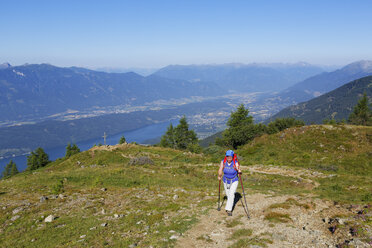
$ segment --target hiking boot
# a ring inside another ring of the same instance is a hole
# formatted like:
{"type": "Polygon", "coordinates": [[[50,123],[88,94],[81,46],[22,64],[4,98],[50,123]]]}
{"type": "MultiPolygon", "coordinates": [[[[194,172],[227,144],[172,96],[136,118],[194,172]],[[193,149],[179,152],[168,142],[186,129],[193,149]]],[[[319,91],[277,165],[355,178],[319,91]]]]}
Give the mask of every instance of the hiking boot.
{"type": "Polygon", "coordinates": [[[232,211],[226,211],[228,216],[232,216],[232,211]]]}

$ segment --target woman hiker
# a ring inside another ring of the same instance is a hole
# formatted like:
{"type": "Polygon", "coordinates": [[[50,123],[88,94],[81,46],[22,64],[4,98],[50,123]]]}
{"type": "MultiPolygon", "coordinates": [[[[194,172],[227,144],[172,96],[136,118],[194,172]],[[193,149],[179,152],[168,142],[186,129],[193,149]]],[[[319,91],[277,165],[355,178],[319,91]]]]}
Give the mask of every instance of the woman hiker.
{"type": "Polygon", "coordinates": [[[220,167],[218,173],[218,180],[219,180],[223,179],[225,192],[227,199],[225,209],[228,215],[228,216],[232,216],[232,210],[234,202],[235,194],[239,182],[238,173],[240,174],[241,173],[240,166],[237,160],[234,159],[234,153],[231,149],[226,152],[226,159],[222,160],[220,164],[220,167]],[[223,178],[222,176],[223,173],[223,178]]]}

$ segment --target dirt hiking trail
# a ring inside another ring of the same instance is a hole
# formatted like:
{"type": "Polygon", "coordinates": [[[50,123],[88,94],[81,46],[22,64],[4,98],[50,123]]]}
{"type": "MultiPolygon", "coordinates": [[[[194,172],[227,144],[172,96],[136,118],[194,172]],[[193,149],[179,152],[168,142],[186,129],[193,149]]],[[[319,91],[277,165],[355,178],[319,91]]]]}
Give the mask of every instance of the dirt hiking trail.
{"type": "MultiPolygon", "coordinates": [[[[353,237],[349,232],[342,230],[331,230],[333,223],[344,224],[345,219],[334,217],[335,216],[344,216],[350,214],[350,210],[347,209],[330,201],[313,198],[309,196],[281,195],[274,195],[257,193],[253,194],[249,194],[249,189],[245,189],[247,203],[251,219],[247,218],[242,205],[244,198],[241,198],[236,204],[233,212],[233,216],[227,216],[225,209],[225,202],[222,207],[221,211],[217,211],[217,196],[215,207],[209,210],[207,214],[199,218],[199,222],[192,228],[186,232],[179,238],[175,247],[225,247],[251,247],[255,248],[262,247],[314,247],[318,248],[327,247],[372,247],[353,237]],[[268,216],[274,216],[274,219],[269,220],[268,216]]],[[[276,174],[300,178],[302,175],[316,177],[322,177],[325,175],[311,175],[311,172],[301,171],[295,171],[284,168],[266,168],[258,166],[246,168],[255,173],[276,174]]],[[[308,179],[314,188],[318,186],[312,180],[308,179]]],[[[221,190],[221,198],[225,195],[221,190]]],[[[241,188],[238,192],[242,195],[241,188]]]]}

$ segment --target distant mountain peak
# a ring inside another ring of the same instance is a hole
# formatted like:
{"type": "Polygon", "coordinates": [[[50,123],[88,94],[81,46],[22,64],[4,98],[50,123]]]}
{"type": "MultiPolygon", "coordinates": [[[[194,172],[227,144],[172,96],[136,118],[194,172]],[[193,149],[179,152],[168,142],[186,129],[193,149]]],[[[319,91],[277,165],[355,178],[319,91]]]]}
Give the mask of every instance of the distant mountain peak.
{"type": "Polygon", "coordinates": [[[5,69],[11,67],[11,65],[7,62],[0,64],[0,69],[5,69]]]}
{"type": "Polygon", "coordinates": [[[345,66],[340,70],[343,70],[357,73],[358,72],[362,72],[360,71],[367,72],[372,72],[372,61],[368,60],[360,60],[362,61],[358,61],[345,66]]]}

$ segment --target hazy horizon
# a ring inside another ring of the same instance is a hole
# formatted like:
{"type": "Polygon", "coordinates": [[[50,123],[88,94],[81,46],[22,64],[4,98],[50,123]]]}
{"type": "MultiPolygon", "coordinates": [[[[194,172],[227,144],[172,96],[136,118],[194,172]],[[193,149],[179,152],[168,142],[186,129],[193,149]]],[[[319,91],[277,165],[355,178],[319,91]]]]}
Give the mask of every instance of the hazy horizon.
{"type": "Polygon", "coordinates": [[[126,1],[73,1],[69,0],[61,2],[36,0],[32,1],[19,0],[0,3],[0,28],[2,35],[0,42],[0,63],[7,62],[13,65],[49,63],[61,67],[76,66],[90,68],[159,68],[169,65],[210,64],[243,63],[294,63],[302,61],[315,65],[336,66],[344,65],[360,60],[372,60],[372,33],[368,32],[372,18],[369,11],[372,7],[372,1],[363,0],[357,1],[323,1],[317,0],[309,2],[289,1],[230,1],[149,1],[140,2],[126,1]]]}

